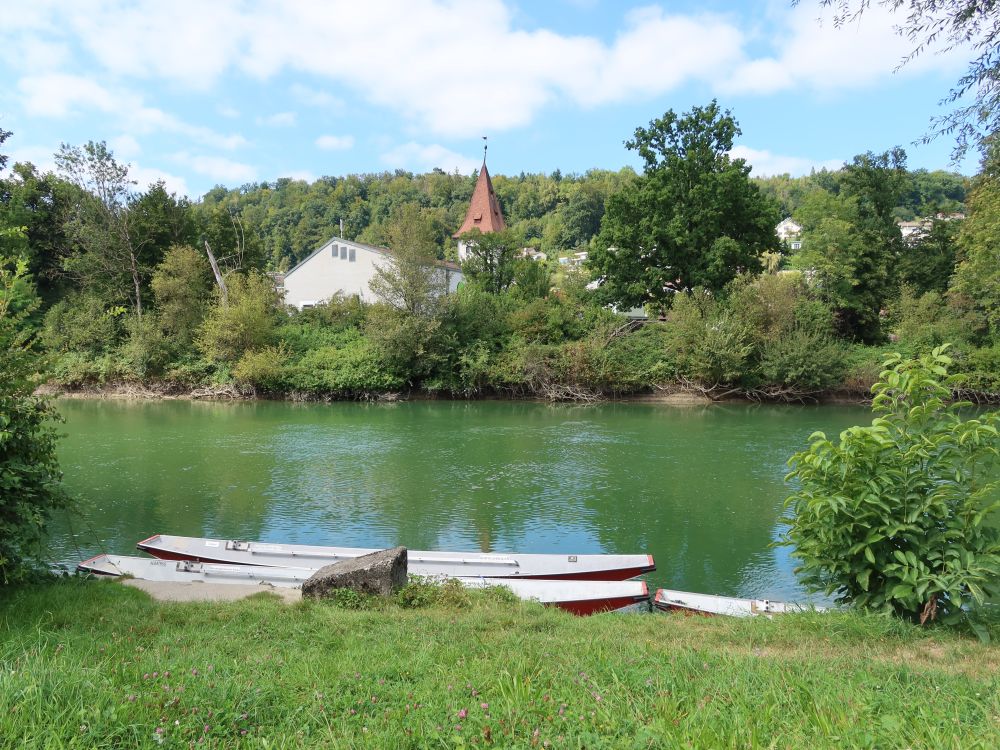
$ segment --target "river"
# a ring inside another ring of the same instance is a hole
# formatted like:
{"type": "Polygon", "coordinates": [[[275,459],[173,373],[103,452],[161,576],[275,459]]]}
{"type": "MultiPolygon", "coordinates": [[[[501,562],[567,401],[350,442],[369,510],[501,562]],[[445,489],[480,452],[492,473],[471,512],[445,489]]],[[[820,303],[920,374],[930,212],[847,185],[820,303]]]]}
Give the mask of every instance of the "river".
{"type": "Polygon", "coordinates": [[[55,518],[52,558],[69,564],[102,551],[131,554],[137,541],[156,533],[315,544],[432,549],[576,553],[653,553],[658,570],[647,578],[655,586],[722,594],[787,599],[803,599],[787,549],[771,546],[779,536],[787,458],[817,429],[833,433],[871,419],[868,409],[853,407],[776,406],[734,404],[682,407],[645,403],[612,403],[593,406],[547,405],[534,403],[421,401],[387,404],[210,403],[185,401],[139,402],[61,400],[57,406],[66,419],[59,454],[68,489],[80,500],[80,513],[55,518]]]}

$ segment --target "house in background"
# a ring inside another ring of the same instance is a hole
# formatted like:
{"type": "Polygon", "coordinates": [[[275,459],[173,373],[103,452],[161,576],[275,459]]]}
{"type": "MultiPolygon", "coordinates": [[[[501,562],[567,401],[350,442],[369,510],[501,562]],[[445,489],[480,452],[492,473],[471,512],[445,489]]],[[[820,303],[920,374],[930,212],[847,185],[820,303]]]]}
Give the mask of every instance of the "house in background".
{"type": "MultiPolygon", "coordinates": [[[[355,295],[367,302],[377,301],[369,286],[378,268],[391,262],[392,250],[334,237],[293,268],[284,274],[283,283],[285,303],[301,310],[329,300],[338,294],[349,296],[355,295]]],[[[438,260],[435,265],[449,294],[455,292],[462,277],[458,264],[438,260]]]]}
{"type": "Polygon", "coordinates": [[[490,178],[484,158],[480,173],[475,186],[465,220],[453,237],[458,240],[458,256],[461,261],[466,261],[468,254],[468,243],[461,239],[462,235],[476,228],[484,234],[501,231],[507,228],[503,215],[490,178]]]}
{"type": "Polygon", "coordinates": [[[796,251],[802,248],[802,244],[800,238],[802,230],[802,226],[790,218],[786,218],[775,227],[775,233],[781,242],[788,245],[791,251],[796,251]]]}

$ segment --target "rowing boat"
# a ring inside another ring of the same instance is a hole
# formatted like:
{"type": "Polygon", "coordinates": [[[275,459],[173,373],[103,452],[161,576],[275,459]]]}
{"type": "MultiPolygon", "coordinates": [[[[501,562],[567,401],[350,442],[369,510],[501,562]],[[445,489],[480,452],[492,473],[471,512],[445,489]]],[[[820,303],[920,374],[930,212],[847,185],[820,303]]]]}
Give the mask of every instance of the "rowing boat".
{"type": "MultiPolygon", "coordinates": [[[[409,550],[408,555],[408,569],[413,575],[428,576],[510,578],[623,581],[656,569],[652,555],[577,555],[424,551],[409,550]]],[[[169,560],[189,560],[210,563],[317,569],[326,565],[378,551],[374,549],[278,544],[250,541],[198,538],[168,535],[155,535],[138,543],[136,548],[158,558],[169,560]]]]}
{"type": "MultiPolygon", "coordinates": [[[[201,582],[298,588],[314,573],[315,569],[270,567],[235,564],[204,563],[188,560],[178,561],[102,554],[80,563],[77,570],[103,576],[128,576],[144,580],[177,583],[194,583],[201,582]]],[[[507,588],[520,598],[558,607],[578,615],[587,615],[608,611],[649,610],[648,585],[643,581],[588,581],[457,577],[462,585],[472,588],[495,586],[507,588]]]]}
{"type": "Polygon", "coordinates": [[[659,610],[708,615],[720,615],[742,617],[760,615],[769,616],[791,612],[816,611],[824,611],[824,608],[790,603],[777,602],[765,599],[745,599],[663,589],[658,589],[653,600],[654,607],[659,610]]]}

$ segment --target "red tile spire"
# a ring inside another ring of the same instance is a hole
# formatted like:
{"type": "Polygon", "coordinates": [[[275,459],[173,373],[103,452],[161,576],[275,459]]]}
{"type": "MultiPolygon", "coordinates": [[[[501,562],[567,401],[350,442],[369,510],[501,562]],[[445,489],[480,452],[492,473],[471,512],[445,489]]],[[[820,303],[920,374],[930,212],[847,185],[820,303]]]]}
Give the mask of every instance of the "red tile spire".
{"type": "Polygon", "coordinates": [[[479,229],[483,234],[505,230],[506,226],[484,159],[465,220],[453,237],[458,238],[463,234],[473,229],[479,229]]]}

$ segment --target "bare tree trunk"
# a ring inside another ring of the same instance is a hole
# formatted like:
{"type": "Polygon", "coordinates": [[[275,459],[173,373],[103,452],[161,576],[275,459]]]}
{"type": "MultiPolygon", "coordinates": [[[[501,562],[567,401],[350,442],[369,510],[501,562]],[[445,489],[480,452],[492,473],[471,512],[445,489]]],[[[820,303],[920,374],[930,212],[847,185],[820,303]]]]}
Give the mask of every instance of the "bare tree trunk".
{"type": "Polygon", "coordinates": [[[226,307],[228,303],[228,293],[226,285],[213,252],[207,240],[204,243],[211,267],[220,290],[223,307],[226,307]]]}
{"type": "Polygon", "coordinates": [[[141,319],[142,315],[141,286],[141,279],[135,249],[126,223],[127,219],[118,218],[121,223],[121,233],[123,236],[128,255],[129,266],[135,291],[135,302],[137,318],[141,319]]]}

